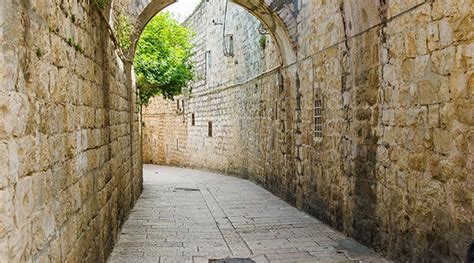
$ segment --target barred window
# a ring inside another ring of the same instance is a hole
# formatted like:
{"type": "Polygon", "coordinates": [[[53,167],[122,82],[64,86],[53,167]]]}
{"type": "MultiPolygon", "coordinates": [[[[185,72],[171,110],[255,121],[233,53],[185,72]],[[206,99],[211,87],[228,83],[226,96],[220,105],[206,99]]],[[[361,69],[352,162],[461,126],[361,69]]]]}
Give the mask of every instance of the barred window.
{"type": "Polygon", "coordinates": [[[323,106],[322,99],[318,96],[317,96],[314,101],[314,126],[315,124],[314,134],[315,138],[323,138],[323,106]]]}

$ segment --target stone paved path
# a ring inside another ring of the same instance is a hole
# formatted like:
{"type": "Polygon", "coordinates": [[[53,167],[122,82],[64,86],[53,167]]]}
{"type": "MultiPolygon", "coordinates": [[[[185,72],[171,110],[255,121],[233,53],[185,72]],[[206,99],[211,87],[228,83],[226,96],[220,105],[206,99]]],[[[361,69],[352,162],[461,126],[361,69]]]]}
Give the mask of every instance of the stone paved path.
{"type": "Polygon", "coordinates": [[[251,258],[256,262],[384,262],[385,260],[366,247],[323,224],[318,220],[296,209],[255,184],[245,180],[207,172],[178,168],[144,165],[144,191],[123,228],[119,241],[110,257],[109,262],[209,262],[209,259],[219,259],[229,257],[251,258]]]}

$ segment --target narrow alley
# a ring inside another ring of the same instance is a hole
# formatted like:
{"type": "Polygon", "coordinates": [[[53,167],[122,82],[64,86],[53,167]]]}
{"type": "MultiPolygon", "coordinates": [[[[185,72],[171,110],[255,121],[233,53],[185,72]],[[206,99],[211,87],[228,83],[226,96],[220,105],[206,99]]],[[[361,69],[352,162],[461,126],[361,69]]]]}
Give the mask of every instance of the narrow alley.
{"type": "Polygon", "coordinates": [[[109,260],[110,263],[121,262],[218,262],[211,259],[238,258],[249,258],[256,262],[359,262],[381,262],[386,261],[370,249],[332,229],[318,220],[291,206],[262,188],[249,181],[213,173],[187,169],[161,166],[144,165],[144,191],[123,228],[117,244],[109,260]]]}

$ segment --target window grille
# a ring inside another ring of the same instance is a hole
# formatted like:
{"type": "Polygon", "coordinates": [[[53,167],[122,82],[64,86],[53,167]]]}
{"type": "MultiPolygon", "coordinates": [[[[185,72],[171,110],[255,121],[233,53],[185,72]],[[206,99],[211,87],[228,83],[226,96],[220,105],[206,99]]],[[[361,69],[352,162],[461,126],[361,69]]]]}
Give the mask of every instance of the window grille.
{"type": "Polygon", "coordinates": [[[315,98],[314,103],[314,123],[315,127],[314,134],[315,138],[319,138],[319,139],[323,138],[323,105],[322,100],[319,96],[315,98]]]}

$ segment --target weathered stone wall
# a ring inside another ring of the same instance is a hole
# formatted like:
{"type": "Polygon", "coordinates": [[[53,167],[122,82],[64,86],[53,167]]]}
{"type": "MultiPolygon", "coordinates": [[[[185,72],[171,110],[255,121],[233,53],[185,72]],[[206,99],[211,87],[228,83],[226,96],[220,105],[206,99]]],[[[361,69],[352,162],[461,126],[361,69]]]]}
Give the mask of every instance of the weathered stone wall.
{"type": "MultiPolygon", "coordinates": [[[[239,67],[218,66],[224,70],[206,79],[216,84],[198,83],[185,104],[187,142],[182,165],[222,171],[256,181],[278,195],[400,262],[437,261],[460,262],[473,235],[474,149],[474,33],[474,3],[468,0],[400,1],[355,0],[337,1],[322,1],[302,0],[299,5],[292,1],[270,1],[288,26],[296,21],[289,34],[297,49],[297,61],[241,84],[237,80],[240,72],[249,72],[239,67]],[[323,139],[315,137],[315,98],[322,98],[323,139]],[[208,136],[208,121],[213,121],[213,137],[208,136]],[[194,112],[197,126],[190,125],[190,116],[194,112]],[[279,86],[280,73],[285,81],[279,86]]],[[[202,14],[198,11],[190,21],[201,21],[190,24],[204,40],[199,46],[220,41],[221,34],[205,35],[210,25],[203,22],[202,14]]],[[[240,50],[254,50],[256,43],[248,42],[240,50]]],[[[226,57],[212,57],[213,63],[225,63],[226,57]]],[[[244,17],[236,16],[237,23],[245,23],[244,17]]],[[[171,123],[161,122],[163,127],[171,123]]]]}
{"type": "MultiPolygon", "coordinates": [[[[203,2],[196,10],[193,16],[184,23],[195,31],[196,36],[193,40],[195,56],[196,81],[189,85],[194,99],[188,100],[184,97],[179,97],[174,101],[167,101],[157,97],[143,111],[143,154],[145,162],[178,165],[184,165],[189,158],[188,153],[193,155],[192,160],[199,164],[208,154],[212,156],[216,155],[216,151],[225,150],[220,148],[223,144],[218,137],[227,140],[228,136],[222,136],[222,121],[227,121],[230,117],[228,112],[237,106],[233,106],[216,111],[209,107],[212,103],[216,107],[227,106],[228,101],[235,95],[223,95],[217,90],[245,82],[269,70],[276,68],[279,64],[280,59],[270,35],[259,33],[260,22],[241,7],[231,3],[227,5],[226,27],[225,34],[233,34],[234,44],[234,57],[225,57],[223,52],[223,25],[214,23],[223,23],[226,5],[224,1],[215,1],[211,3],[203,2]],[[203,135],[208,135],[208,121],[218,124],[213,129],[213,139],[202,139],[203,135]],[[191,125],[193,113],[195,117],[195,126],[191,125]],[[200,143],[207,143],[206,147],[201,147],[200,143]],[[199,143],[190,141],[196,139],[200,140],[199,143]],[[216,96],[209,95],[216,92],[216,96]]],[[[217,166],[226,165],[219,159],[210,159],[206,161],[213,162],[217,166]]],[[[226,152],[222,157],[228,157],[226,152]]]]}
{"type": "Polygon", "coordinates": [[[186,158],[187,132],[186,115],[184,114],[183,99],[178,98],[174,101],[167,100],[157,97],[152,99],[149,106],[143,109],[142,115],[143,117],[143,133],[142,137],[143,143],[143,161],[146,163],[155,163],[179,166],[185,163],[186,158]]]}
{"type": "Polygon", "coordinates": [[[108,31],[105,19],[85,1],[7,1],[0,3],[0,205],[0,262],[103,262],[111,251],[121,224],[141,191],[141,150],[138,119],[134,100],[135,92],[126,73],[126,66],[119,58],[108,31]]]}

